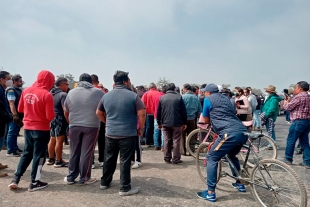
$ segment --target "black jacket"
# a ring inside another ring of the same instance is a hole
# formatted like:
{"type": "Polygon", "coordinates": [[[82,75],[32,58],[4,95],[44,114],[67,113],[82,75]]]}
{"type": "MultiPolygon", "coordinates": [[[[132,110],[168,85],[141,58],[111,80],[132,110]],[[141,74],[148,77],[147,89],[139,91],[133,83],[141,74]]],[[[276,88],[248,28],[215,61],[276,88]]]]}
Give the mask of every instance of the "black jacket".
{"type": "Polygon", "coordinates": [[[181,95],[173,91],[168,90],[165,95],[160,98],[160,101],[158,107],[157,115],[157,119],[158,125],[162,125],[168,127],[177,127],[188,124],[187,123],[187,114],[185,105],[181,95]]]}

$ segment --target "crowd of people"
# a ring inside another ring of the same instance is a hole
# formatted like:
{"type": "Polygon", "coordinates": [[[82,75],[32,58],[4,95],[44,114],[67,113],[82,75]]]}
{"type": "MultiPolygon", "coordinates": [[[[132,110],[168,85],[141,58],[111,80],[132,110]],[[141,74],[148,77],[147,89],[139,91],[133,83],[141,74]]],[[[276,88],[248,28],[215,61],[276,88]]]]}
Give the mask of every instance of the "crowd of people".
{"type": "MultiPolygon", "coordinates": [[[[227,154],[240,171],[240,164],[236,156],[247,139],[243,132],[260,130],[264,125],[272,139],[276,142],[275,124],[279,111],[279,103],[283,99],[276,93],[276,87],[271,85],[264,89],[267,95],[262,99],[261,94],[254,94],[251,87],[244,88],[236,87],[232,90],[213,84],[203,84],[199,87],[188,84],[184,84],[181,90],[173,83],[169,83],[159,88],[152,82],[147,89],[142,86],[134,87],[130,80],[128,72],[116,71],[113,77],[114,82],[113,90],[109,91],[102,86],[97,75],[82,74],[75,88],[70,89],[68,80],[62,76],[55,81],[55,76],[49,71],[43,70],[38,74],[36,82],[26,89],[22,89],[23,83],[21,75],[12,75],[5,71],[0,71],[0,150],[7,150],[6,156],[13,157],[21,157],[9,188],[16,189],[25,171],[32,161],[31,181],[28,190],[35,191],[47,187],[47,183],[41,181],[41,172],[47,156],[47,165],[52,165],[56,168],[67,167],[69,172],[63,181],[70,185],[76,183],[83,185],[93,184],[98,180],[90,175],[95,165],[94,151],[97,144],[99,154],[98,158],[99,166],[103,168],[103,175],[101,179],[100,188],[104,190],[110,187],[117,164],[118,156],[120,157],[120,196],[126,196],[138,193],[139,189],[131,185],[131,170],[142,167],[142,150],[141,145],[154,146],[154,150],[161,150],[164,154],[163,159],[165,163],[178,165],[183,163],[181,157],[187,155],[186,138],[197,126],[197,120],[202,120],[207,124],[211,124],[214,131],[219,135],[208,156],[207,175],[208,173],[207,189],[196,194],[201,198],[214,202],[216,198],[215,192],[218,161],[227,154]],[[62,159],[63,146],[69,137],[70,153],[68,162],[62,159]],[[17,138],[23,126],[25,141],[23,151],[17,145],[17,138]],[[245,127],[246,122],[250,124],[245,127]]],[[[282,161],[289,164],[293,163],[293,156],[296,143],[298,139],[303,153],[303,161],[300,165],[310,169],[310,151],[308,134],[310,130],[310,104],[309,85],[306,81],[297,82],[293,97],[285,96],[284,107],[289,114],[291,124],[287,140],[285,155],[282,161]]],[[[232,185],[241,192],[245,192],[245,186],[238,181],[232,185]]],[[[0,170],[9,167],[0,163],[0,170]]],[[[0,171],[0,178],[8,175],[0,171]]]]}

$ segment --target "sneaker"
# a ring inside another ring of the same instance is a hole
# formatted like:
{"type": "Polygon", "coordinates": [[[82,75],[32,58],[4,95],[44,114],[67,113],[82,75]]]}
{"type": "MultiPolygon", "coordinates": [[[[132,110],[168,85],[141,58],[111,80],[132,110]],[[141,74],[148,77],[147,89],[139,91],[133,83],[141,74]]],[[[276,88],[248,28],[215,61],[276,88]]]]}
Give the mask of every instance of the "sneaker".
{"type": "Polygon", "coordinates": [[[216,202],[216,195],[215,191],[214,194],[210,194],[206,191],[208,190],[203,190],[205,191],[199,192],[198,191],[196,195],[200,198],[205,199],[203,200],[207,200],[211,202],[216,202]]]}
{"type": "Polygon", "coordinates": [[[132,169],[136,169],[141,167],[142,165],[142,163],[137,161],[136,161],[132,167],[132,169]]]}
{"type": "Polygon", "coordinates": [[[92,164],[92,169],[95,169],[95,164],[92,164]]]}
{"type": "Polygon", "coordinates": [[[165,161],[166,164],[172,164],[172,162],[170,161],[165,161]]]}
{"type": "Polygon", "coordinates": [[[68,163],[61,159],[62,160],[57,161],[56,159],[54,166],[55,168],[68,167],[68,163]]]}
{"type": "Polygon", "coordinates": [[[18,148],[16,151],[16,152],[21,153],[23,153],[23,150],[22,150],[18,148]]]}
{"type": "Polygon", "coordinates": [[[0,163],[0,170],[3,169],[8,168],[8,165],[4,165],[0,163]]]}
{"type": "Polygon", "coordinates": [[[161,150],[161,148],[159,147],[154,147],[155,152],[156,151],[161,150]]]}
{"type": "Polygon", "coordinates": [[[177,161],[171,163],[173,164],[182,164],[184,162],[181,160],[177,161]]]}
{"type": "Polygon", "coordinates": [[[91,178],[84,182],[85,185],[89,185],[94,183],[98,181],[97,180],[96,178],[91,178]]]}
{"type": "Polygon", "coordinates": [[[6,156],[9,157],[20,157],[21,156],[20,153],[16,152],[11,152],[13,153],[6,153],[6,156]]]}
{"type": "Polygon", "coordinates": [[[295,154],[298,155],[303,154],[303,150],[302,149],[298,149],[295,154]]]}
{"type": "Polygon", "coordinates": [[[54,165],[55,161],[55,159],[53,158],[49,158],[47,162],[47,165],[54,165]]]}
{"type": "Polygon", "coordinates": [[[111,187],[112,185],[112,183],[108,184],[110,185],[100,185],[100,189],[103,190],[105,190],[111,187]]]}
{"type": "Polygon", "coordinates": [[[292,161],[291,161],[286,158],[282,158],[278,159],[278,160],[285,163],[286,164],[287,164],[291,165],[292,163],[292,161]]]}
{"type": "Polygon", "coordinates": [[[104,166],[104,162],[99,162],[99,166],[102,167],[104,166]]]}
{"type": "Polygon", "coordinates": [[[8,186],[10,189],[17,189],[18,187],[19,179],[15,178],[14,178],[8,186]]]}
{"type": "Polygon", "coordinates": [[[302,166],[308,169],[310,169],[310,164],[306,164],[303,160],[303,162],[299,163],[299,166],[302,166]]]}
{"type": "Polygon", "coordinates": [[[38,180],[35,184],[31,183],[28,189],[28,191],[32,192],[35,191],[45,188],[48,186],[48,183],[45,183],[38,180]]]}
{"type": "Polygon", "coordinates": [[[139,190],[137,187],[131,187],[131,190],[126,192],[121,192],[120,190],[119,195],[122,196],[128,196],[136,194],[140,191],[139,190]]]}
{"type": "Polygon", "coordinates": [[[65,177],[64,180],[64,182],[68,184],[69,185],[71,185],[75,183],[75,181],[68,181],[67,177],[65,177]]]}
{"type": "Polygon", "coordinates": [[[246,192],[246,188],[245,188],[244,184],[239,183],[235,182],[236,183],[232,183],[232,186],[237,189],[241,192],[246,192]]]}

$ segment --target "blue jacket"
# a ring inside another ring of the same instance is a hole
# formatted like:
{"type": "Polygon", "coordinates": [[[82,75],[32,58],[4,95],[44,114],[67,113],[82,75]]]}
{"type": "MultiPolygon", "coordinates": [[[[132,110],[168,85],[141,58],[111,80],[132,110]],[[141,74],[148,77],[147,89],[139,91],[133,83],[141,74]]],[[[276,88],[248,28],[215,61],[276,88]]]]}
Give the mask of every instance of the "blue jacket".
{"type": "Polygon", "coordinates": [[[187,115],[187,120],[194,120],[199,117],[202,111],[202,109],[200,101],[198,97],[196,96],[191,92],[186,92],[182,97],[186,107],[187,115]]]}

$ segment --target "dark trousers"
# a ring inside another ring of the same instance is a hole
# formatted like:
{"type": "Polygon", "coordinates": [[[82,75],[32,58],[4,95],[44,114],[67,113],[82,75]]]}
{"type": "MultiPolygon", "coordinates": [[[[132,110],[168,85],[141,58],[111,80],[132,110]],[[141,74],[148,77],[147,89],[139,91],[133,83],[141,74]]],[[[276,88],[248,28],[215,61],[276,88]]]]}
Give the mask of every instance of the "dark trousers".
{"type": "Polygon", "coordinates": [[[182,131],[182,135],[180,145],[180,151],[181,155],[186,155],[186,139],[189,134],[194,130],[196,129],[196,120],[187,120],[187,126],[186,130],[182,131]]]}
{"type": "Polygon", "coordinates": [[[41,171],[46,159],[45,154],[50,138],[50,131],[28,130],[25,129],[24,132],[25,142],[23,154],[20,160],[16,171],[14,175],[18,179],[23,176],[24,173],[27,169],[31,162],[32,160],[31,182],[33,183],[41,179],[41,171]]]}
{"type": "Polygon", "coordinates": [[[286,119],[287,123],[288,122],[292,121],[290,119],[290,111],[285,111],[286,119]]]}
{"type": "Polygon", "coordinates": [[[127,192],[131,190],[131,160],[135,150],[135,143],[137,139],[137,135],[132,137],[130,137],[119,139],[113,139],[106,136],[105,155],[105,160],[103,168],[103,175],[101,178],[101,186],[109,186],[112,181],[113,177],[117,164],[118,155],[120,152],[120,192],[127,192]]]}
{"type": "MultiPolygon", "coordinates": [[[[235,166],[238,172],[240,171],[240,166],[238,158],[236,156],[240,151],[242,147],[243,144],[247,142],[248,137],[241,132],[236,132],[238,133],[234,133],[228,134],[228,139],[217,149],[219,150],[215,150],[219,144],[226,137],[222,136],[219,136],[211,148],[210,152],[207,156],[207,180],[208,190],[213,191],[215,191],[216,184],[217,178],[218,162],[227,154],[235,166]]],[[[232,173],[235,177],[236,175],[235,173],[232,169],[232,173]]]]}
{"type": "Polygon", "coordinates": [[[166,162],[170,162],[172,158],[172,162],[176,162],[180,160],[181,159],[180,148],[180,142],[182,134],[182,127],[163,127],[164,133],[165,144],[164,145],[164,159],[166,162]],[[172,155],[172,144],[173,146],[173,158],[172,155]]]}
{"type": "Polygon", "coordinates": [[[146,118],[145,135],[146,141],[146,145],[151,145],[155,144],[153,142],[154,126],[154,115],[148,114],[146,118]]]}
{"type": "Polygon", "coordinates": [[[98,133],[98,128],[97,128],[75,126],[70,128],[70,150],[69,163],[68,167],[69,169],[69,173],[66,179],[70,182],[74,181],[80,174],[80,178],[79,183],[82,184],[86,181],[90,179],[91,175],[91,165],[93,160],[93,156],[96,144],[98,133]]]}
{"type": "Polygon", "coordinates": [[[135,152],[134,154],[133,152],[132,161],[143,162],[141,161],[142,153],[142,149],[140,141],[140,137],[137,137],[137,139],[135,143],[135,152]],[[136,158],[135,160],[135,155],[136,153],[136,158]]]}
{"type": "MultiPolygon", "coordinates": [[[[98,136],[98,155],[99,153],[98,160],[100,162],[104,162],[104,158],[105,142],[105,123],[101,122],[98,136]]],[[[95,156],[93,158],[93,163],[94,165],[95,156]]]]}

